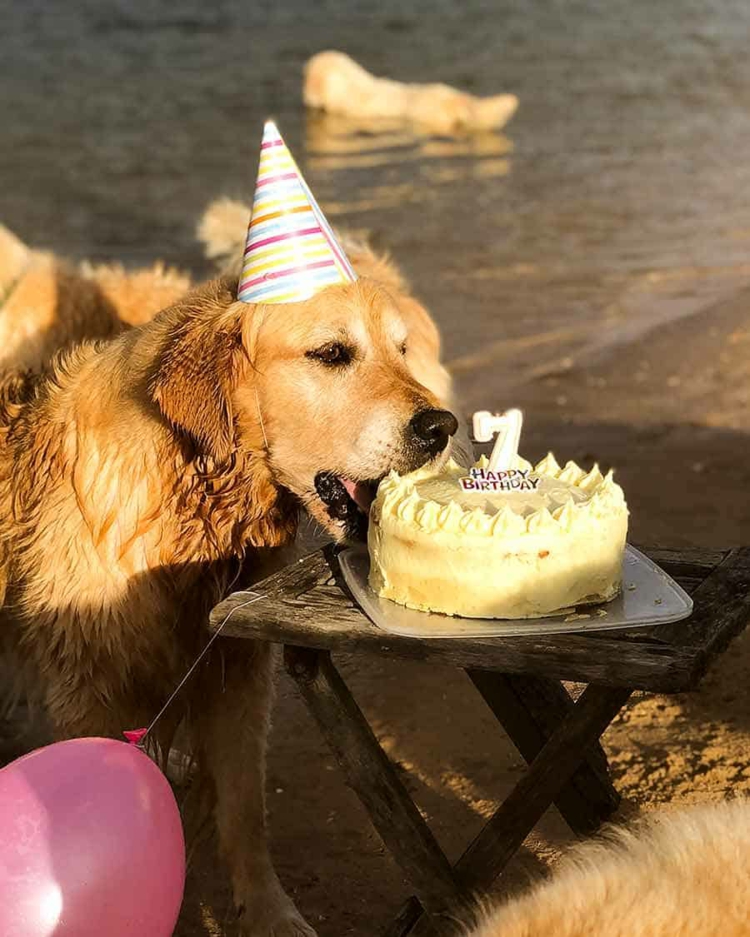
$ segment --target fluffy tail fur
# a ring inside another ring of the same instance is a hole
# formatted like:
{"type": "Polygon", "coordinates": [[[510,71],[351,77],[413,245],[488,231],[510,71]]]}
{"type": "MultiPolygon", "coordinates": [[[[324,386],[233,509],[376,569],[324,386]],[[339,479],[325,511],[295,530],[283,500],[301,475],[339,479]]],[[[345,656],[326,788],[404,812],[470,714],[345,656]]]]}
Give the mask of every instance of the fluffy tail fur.
{"type": "Polygon", "coordinates": [[[555,869],[550,880],[487,915],[469,937],[746,937],[750,930],[750,803],[735,802],[663,813],[636,826],[632,831],[614,830],[601,841],[580,846],[555,869]]]}

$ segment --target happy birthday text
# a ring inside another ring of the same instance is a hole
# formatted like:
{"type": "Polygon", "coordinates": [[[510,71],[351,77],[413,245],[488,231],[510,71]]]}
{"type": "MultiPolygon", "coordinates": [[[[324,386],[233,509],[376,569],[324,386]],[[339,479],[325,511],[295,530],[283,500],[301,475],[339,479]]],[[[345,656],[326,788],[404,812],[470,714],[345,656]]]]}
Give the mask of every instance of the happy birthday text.
{"type": "Polygon", "coordinates": [[[529,469],[512,469],[494,472],[483,468],[471,468],[469,476],[464,476],[459,479],[460,485],[464,491],[529,491],[537,489],[540,479],[536,477],[531,477],[529,469]]]}

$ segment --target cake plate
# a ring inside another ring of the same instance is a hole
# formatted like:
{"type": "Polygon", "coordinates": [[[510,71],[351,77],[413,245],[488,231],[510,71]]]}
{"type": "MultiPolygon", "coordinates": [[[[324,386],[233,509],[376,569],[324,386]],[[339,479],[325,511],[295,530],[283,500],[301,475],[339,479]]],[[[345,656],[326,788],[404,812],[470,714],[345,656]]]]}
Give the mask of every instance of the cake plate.
{"type": "Polygon", "coordinates": [[[623,584],[621,593],[609,603],[582,606],[551,617],[512,620],[465,618],[411,609],[375,595],[368,583],[370,561],[366,546],[360,545],[344,549],[338,557],[346,583],[359,606],[375,625],[388,633],[423,638],[449,638],[542,635],[638,628],[678,621],[689,616],[693,608],[692,599],[667,573],[634,547],[626,545],[623,563],[623,584]]]}

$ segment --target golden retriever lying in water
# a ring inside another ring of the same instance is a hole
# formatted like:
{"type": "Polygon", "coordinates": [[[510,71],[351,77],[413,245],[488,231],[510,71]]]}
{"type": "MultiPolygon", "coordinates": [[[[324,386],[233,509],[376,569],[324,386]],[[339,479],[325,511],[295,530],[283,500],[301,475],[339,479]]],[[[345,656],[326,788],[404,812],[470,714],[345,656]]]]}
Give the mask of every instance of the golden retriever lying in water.
{"type": "MultiPolygon", "coordinates": [[[[450,383],[438,360],[438,334],[427,313],[403,288],[397,271],[363,248],[358,272],[380,274],[324,291],[302,304],[255,307],[236,301],[236,277],[226,277],[193,290],[138,328],[126,329],[113,292],[105,308],[107,341],[74,343],[102,323],[96,314],[71,318],[69,335],[60,310],[28,306],[30,320],[19,319],[11,291],[0,317],[6,336],[24,330],[27,373],[6,377],[0,407],[0,585],[3,641],[10,636],[38,677],[57,736],[120,735],[124,729],[149,724],[206,642],[206,616],[243,562],[251,576],[269,550],[292,542],[303,505],[337,538],[360,533],[373,484],[392,468],[404,471],[446,456],[457,420],[444,408],[450,383]],[[51,340],[71,348],[48,364],[51,340]]],[[[272,671],[271,649],[222,638],[158,725],[158,745],[166,753],[179,723],[185,726],[200,772],[214,796],[216,825],[246,934],[310,933],[277,879],[265,846],[264,761],[272,671]]],[[[65,290],[74,291],[75,271],[65,271],[65,290]]]]}
{"type": "Polygon", "coordinates": [[[477,97],[441,83],[410,84],[373,76],[350,57],[342,52],[330,50],[315,54],[306,64],[304,74],[303,97],[306,106],[361,119],[380,120],[393,119],[415,123],[434,133],[452,134],[464,130],[498,130],[509,121],[518,107],[518,98],[510,93],[488,97],[477,97]]]}
{"type": "Polygon", "coordinates": [[[750,932],[750,806],[745,800],[660,814],[630,831],[618,830],[611,832],[609,840],[581,845],[553,871],[551,879],[487,915],[470,937],[746,937],[750,932]]]}

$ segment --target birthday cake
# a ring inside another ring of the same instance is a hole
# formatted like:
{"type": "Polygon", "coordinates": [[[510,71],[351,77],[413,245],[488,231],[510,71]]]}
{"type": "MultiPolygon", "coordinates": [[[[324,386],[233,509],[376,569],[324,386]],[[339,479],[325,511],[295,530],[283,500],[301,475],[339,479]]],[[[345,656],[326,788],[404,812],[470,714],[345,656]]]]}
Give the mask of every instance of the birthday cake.
{"type": "Polygon", "coordinates": [[[378,595],[409,607],[465,617],[515,619],[549,616],[579,605],[608,602],[620,591],[628,512],[623,492],[610,473],[604,477],[596,466],[587,473],[571,461],[562,469],[551,453],[535,466],[515,455],[506,469],[493,472],[484,456],[470,471],[450,459],[440,471],[427,467],[401,477],[394,471],[381,482],[371,510],[368,541],[371,563],[369,585],[378,595]]]}

